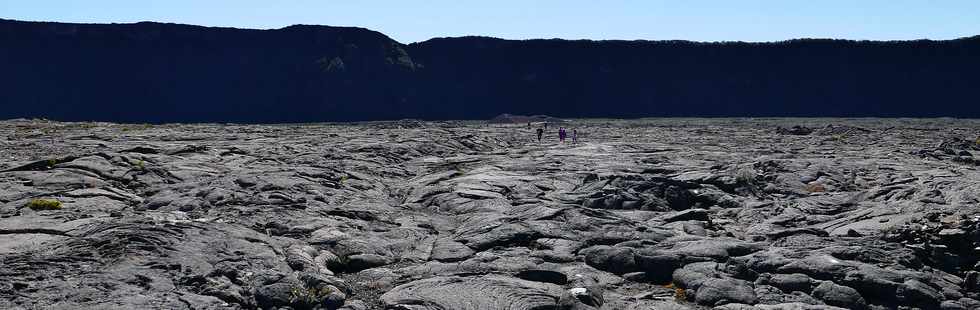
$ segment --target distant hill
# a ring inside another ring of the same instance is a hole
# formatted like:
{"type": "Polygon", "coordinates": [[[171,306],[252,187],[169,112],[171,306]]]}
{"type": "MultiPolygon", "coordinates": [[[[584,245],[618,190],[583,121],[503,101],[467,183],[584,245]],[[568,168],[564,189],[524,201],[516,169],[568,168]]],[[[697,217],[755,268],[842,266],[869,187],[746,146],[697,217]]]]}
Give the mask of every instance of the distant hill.
{"type": "Polygon", "coordinates": [[[255,30],[152,23],[120,24],[68,24],[0,20],[0,85],[0,118],[41,117],[62,120],[92,120],[134,122],[297,122],[402,119],[489,119],[501,113],[566,117],[732,116],[842,116],[979,117],[980,36],[947,41],[859,41],[806,39],[771,43],[704,43],[681,41],[623,41],[509,40],[479,37],[443,38],[405,45],[368,29],[319,26],[294,26],[273,30],[255,30]]]}

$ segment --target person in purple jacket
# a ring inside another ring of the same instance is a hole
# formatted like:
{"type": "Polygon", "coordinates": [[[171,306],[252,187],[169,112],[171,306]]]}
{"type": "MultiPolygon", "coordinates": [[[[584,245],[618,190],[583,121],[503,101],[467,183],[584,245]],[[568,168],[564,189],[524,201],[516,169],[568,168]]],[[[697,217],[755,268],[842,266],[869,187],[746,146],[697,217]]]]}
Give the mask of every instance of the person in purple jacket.
{"type": "Polygon", "coordinates": [[[566,133],[564,127],[560,127],[558,132],[560,141],[562,143],[564,143],[566,135],[566,133]]]}

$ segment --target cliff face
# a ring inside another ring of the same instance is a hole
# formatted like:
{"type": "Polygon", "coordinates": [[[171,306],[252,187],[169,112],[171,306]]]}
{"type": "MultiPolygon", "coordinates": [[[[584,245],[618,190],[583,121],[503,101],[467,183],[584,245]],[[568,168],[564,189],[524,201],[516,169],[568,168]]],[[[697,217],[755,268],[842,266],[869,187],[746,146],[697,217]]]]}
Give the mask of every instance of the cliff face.
{"type": "Polygon", "coordinates": [[[801,40],[773,43],[700,43],[677,41],[585,41],[539,40],[517,41],[475,37],[436,39],[407,46],[367,29],[317,26],[295,26],[274,30],[250,30],[153,23],[99,25],[25,22],[0,20],[0,87],[3,103],[0,118],[41,117],[63,120],[95,120],[141,122],[287,122],[369,120],[407,118],[442,119],[485,119],[504,112],[579,117],[705,116],[941,116],[980,117],[980,106],[973,104],[980,75],[980,37],[946,41],[861,42],[838,40],[801,40]]]}
{"type": "Polygon", "coordinates": [[[386,107],[397,101],[393,91],[413,68],[400,44],[379,33],[363,29],[314,26],[293,26],[276,30],[247,30],[150,23],[114,25],[90,25],[8,22],[0,22],[1,67],[3,67],[4,110],[0,117],[44,117],[67,120],[101,120],[147,122],[187,122],[206,121],[261,122],[333,120],[351,118],[394,118],[399,116],[386,107]]]}
{"type": "Polygon", "coordinates": [[[409,51],[416,61],[425,65],[426,82],[449,83],[436,97],[429,98],[434,105],[448,105],[472,93],[471,101],[481,108],[480,113],[489,114],[493,111],[519,111],[526,114],[546,113],[567,116],[608,116],[612,117],[667,116],[980,116],[980,107],[969,104],[976,93],[973,86],[980,82],[980,57],[980,37],[950,41],[859,42],[840,40],[802,40],[774,43],[702,43],[675,41],[572,41],[550,40],[510,41],[485,38],[438,39],[410,46],[409,51]],[[511,105],[502,110],[498,105],[511,105]]]}

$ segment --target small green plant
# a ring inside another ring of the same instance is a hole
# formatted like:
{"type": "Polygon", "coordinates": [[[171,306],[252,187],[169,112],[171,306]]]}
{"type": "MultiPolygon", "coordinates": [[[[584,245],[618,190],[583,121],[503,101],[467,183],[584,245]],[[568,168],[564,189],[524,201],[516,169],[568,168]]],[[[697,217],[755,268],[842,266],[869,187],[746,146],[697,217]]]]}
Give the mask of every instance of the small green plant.
{"type": "Polygon", "coordinates": [[[343,175],[343,177],[342,175],[339,181],[340,184],[344,184],[347,181],[348,177],[347,175],[343,175]]]}
{"type": "Polygon", "coordinates": [[[293,287],[290,294],[290,302],[293,303],[317,304],[321,300],[334,291],[328,286],[324,286],[319,289],[315,288],[311,288],[293,287]]]}
{"type": "Polygon", "coordinates": [[[137,161],[136,165],[139,170],[145,170],[145,165],[144,160],[141,159],[137,161]]]}
{"type": "Polygon", "coordinates": [[[57,210],[62,209],[63,205],[60,201],[51,199],[34,199],[27,203],[25,207],[35,210],[57,210]]]}

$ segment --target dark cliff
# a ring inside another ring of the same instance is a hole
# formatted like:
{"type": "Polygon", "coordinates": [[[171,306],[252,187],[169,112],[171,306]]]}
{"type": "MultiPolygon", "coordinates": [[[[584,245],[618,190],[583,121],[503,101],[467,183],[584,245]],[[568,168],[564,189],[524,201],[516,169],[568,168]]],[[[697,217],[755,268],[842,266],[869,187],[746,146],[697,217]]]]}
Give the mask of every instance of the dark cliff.
{"type": "Polygon", "coordinates": [[[45,117],[62,120],[99,120],[149,122],[188,122],[205,121],[260,122],[338,120],[353,118],[398,118],[401,82],[411,79],[412,66],[400,44],[379,33],[363,29],[314,26],[293,26],[276,30],[248,30],[151,23],[100,25],[6,22],[0,22],[0,62],[4,107],[0,117],[45,117]]]}
{"type": "Polygon", "coordinates": [[[486,119],[501,113],[547,114],[565,117],[727,116],[933,116],[980,117],[976,87],[980,82],[980,37],[946,41],[893,41],[799,40],[770,43],[701,43],[681,41],[625,41],[505,40],[479,37],[445,38],[405,45],[367,29],[317,26],[295,26],[274,30],[252,30],[152,23],[98,25],[24,22],[0,20],[0,66],[1,118],[40,117],[62,120],[98,120],[132,122],[291,122],[368,120],[410,118],[435,119],[486,119]]]}

